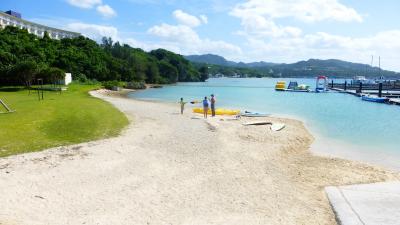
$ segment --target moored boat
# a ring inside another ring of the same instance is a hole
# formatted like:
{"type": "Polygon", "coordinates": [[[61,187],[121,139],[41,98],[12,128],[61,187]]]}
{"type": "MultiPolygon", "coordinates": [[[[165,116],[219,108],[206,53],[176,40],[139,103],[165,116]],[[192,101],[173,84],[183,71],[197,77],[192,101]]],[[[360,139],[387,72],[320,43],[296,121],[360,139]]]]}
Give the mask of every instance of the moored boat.
{"type": "Polygon", "coordinates": [[[365,101],[380,103],[384,103],[388,101],[389,100],[385,97],[380,97],[372,95],[364,95],[360,97],[362,98],[361,99],[365,101]]]}

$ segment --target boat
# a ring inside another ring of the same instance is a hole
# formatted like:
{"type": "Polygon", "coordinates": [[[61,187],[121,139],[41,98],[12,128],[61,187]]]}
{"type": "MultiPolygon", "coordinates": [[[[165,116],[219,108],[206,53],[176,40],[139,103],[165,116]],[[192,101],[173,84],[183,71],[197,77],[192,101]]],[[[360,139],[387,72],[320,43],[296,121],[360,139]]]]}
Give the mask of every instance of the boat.
{"type": "MultiPolygon", "coordinates": [[[[221,109],[216,109],[215,112],[216,115],[238,115],[240,114],[240,110],[224,109],[219,108],[221,109]]],[[[204,109],[202,108],[193,108],[193,112],[195,113],[199,113],[203,114],[204,113],[204,109]]],[[[209,109],[207,113],[211,115],[211,109],[209,109]]]]}
{"type": "Polygon", "coordinates": [[[354,76],[352,80],[352,84],[356,84],[356,85],[361,83],[364,84],[372,84],[375,82],[373,81],[368,79],[367,80],[365,76],[354,76]]]}
{"type": "Polygon", "coordinates": [[[275,90],[278,91],[285,91],[286,89],[286,82],[284,81],[278,81],[275,86],[275,90]]]}
{"type": "Polygon", "coordinates": [[[384,103],[388,101],[389,100],[385,97],[380,97],[373,95],[364,95],[360,97],[362,98],[361,99],[365,101],[380,103],[384,103]]]}

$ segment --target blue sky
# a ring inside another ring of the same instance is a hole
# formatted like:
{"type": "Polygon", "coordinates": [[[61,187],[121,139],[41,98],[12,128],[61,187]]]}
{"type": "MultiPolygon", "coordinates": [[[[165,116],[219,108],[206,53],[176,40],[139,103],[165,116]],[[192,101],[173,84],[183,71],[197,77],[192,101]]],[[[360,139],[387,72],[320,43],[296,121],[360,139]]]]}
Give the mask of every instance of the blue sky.
{"type": "MultiPolygon", "coordinates": [[[[248,62],[257,61],[282,62],[288,63],[311,58],[327,59],[332,58],[364,63],[370,63],[372,55],[381,57],[382,68],[400,71],[400,13],[400,2],[395,0],[259,0],[128,0],[42,0],[38,1],[24,0],[2,0],[0,6],[3,11],[11,9],[22,13],[23,18],[51,26],[76,31],[95,40],[100,40],[102,36],[110,36],[115,40],[148,50],[159,48],[165,48],[181,54],[199,54],[212,53],[221,55],[231,60],[248,62]]],[[[376,59],[373,65],[378,65],[376,59]]]]}

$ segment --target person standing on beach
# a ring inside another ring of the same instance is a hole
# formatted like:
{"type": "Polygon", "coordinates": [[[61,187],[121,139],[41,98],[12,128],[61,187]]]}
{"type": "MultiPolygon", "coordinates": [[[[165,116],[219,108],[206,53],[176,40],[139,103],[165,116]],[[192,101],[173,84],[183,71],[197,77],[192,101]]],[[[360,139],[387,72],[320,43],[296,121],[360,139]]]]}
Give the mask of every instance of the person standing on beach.
{"type": "Polygon", "coordinates": [[[212,117],[215,117],[215,104],[216,100],[214,95],[212,93],[211,95],[211,100],[210,98],[211,107],[212,117]]]}
{"type": "Polygon", "coordinates": [[[203,103],[203,110],[204,118],[207,118],[208,114],[208,109],[209,105],[207,97],[205,97],[202,103],[203,103]]]}
{"type": "Polygon", "coordinates": [[[180,103],[181,110],[181,114],[183,114],[184,109],[184,105],[187,103],[183,101],[183,98],[181,98],[179,103],[180,103]]]}

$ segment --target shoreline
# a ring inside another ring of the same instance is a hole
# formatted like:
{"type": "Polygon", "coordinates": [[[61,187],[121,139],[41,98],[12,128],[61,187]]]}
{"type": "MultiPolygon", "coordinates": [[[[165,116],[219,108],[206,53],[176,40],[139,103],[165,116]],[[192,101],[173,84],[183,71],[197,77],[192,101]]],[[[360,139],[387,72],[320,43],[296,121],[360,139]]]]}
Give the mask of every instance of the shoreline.
{"type": "MultiPolygon", "coordinates": [[[[359,147],[347,142],[329,138],[319,134],[316,130],[311,127],[310,123],[307,119],[292,115],[284,114],[272,114],[272,117],[283,118],[291,119],[301,121],[306,128],[311,134],[314,138],[314,142],[310,146],[310,151],[315,154],[319,156],[323,156],[337,158],[354,161],[361,163],[365,163],[395,171],[400,173],[400,166],[398,162],[400,159],[400,154],[396,154],[395,152],[387,152],[383,155],[379,154],[374,151],[364,151],[359,147]],[[323,145],[329,142],[329,148],[323,145]]],[[[121,97],[135,100],[139,101],[160,103],[163,104],[171,104],[172,102],[165,101],[159,100],[153,100],[132,98],[128,96],[129,92],[128,92],[123,96],[119,96],[121,97]]],[[[131,92],[135,92],[136,90],[132,90],[131,92]]],[[[144,90],[139,90],[140,91],[146,91],[144,90]]]]}
{"type": "Polygon", "coordinates": [[[0,223],[13,224],[130,224],[268,224],[337,224],[323,189],[330,186],[398,180],[399,174],[382,168],[342,159],[317,156],[309,150],[313,138],[301,121],[273,117],[265,119],[274,122],[285,122],[286,128],[279,132],[273,132],[265,126],[242,126],[243,122],[261,120],[252,118],[245,118],[241,120],[230,120],[220,117],[205,120],[186,109],[185,115],[180,115],[177,106],[167,103],[142,101],[124,97],[107,95],[98,91],[90,94],[109,102],[127,115],[131,123],[118,137],[0,159],[0,179],[7,182],[0,182],[0,202],[7,202],[6,207],[0,209],[0,223]]]}

